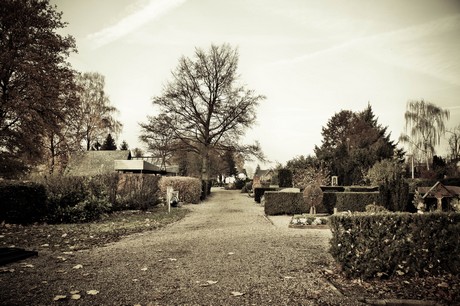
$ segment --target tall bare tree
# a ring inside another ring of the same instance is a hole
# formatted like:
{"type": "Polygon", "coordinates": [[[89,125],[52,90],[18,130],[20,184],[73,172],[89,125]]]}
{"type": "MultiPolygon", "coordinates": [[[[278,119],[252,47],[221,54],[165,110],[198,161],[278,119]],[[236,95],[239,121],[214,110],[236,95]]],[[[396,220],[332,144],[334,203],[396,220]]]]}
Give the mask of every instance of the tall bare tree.
{"type": "Polygon", "coordinates": [[[63,106],[59,94],[63,84],[73,77],[73,71],[67,61],[68,55],[76,50],[75,42],[72,36],[61,36],[56,32],[67,24],[61,20],[62,13],[58,12],[47,0],[2,0],[0,7],[0,176],[6,176],[10,169],[13,173],[20,168],[24,169],[42,161],[44,147],[41,145],[48,132],[58,132],[60,125],[65,118],[63,112],[67,110],[63,106]]]}
{"type": "Polygon", "coordinates": [[[409,144],[414,155],[418,153],[425,158],[427,170],[430,170],[430,161],[435,153],[435,148],[440,142],[441,137],[445,134],[445,121],[449,119],[450,115],[450,112],[422,99],[421,101],[408,101],[404,117],[406,122],[405,127],[406,131],[400,137],[400,141],[409,144]]]}
{"type": "Polygon", "coordinates": [[[96,143],[102,143],[106,135],[111,133],[116,135],[120,133],[122,126],[120,122],[116,120],[114,116],[118,111],[115,107],[110,104],[110,101],[104,90],[105,84],[105,80],[104,76],[96,72],[87,72],[80,75],[78,79],[80,90],[79,95],[81,112],[80,123],[80,130],[82,134],[82,139],[85,142],[86,150],[90,150],[96,143]]]}
{"type": "Polygon", "coordinates": [[[451,130],[445,131],[451,134],[448,140],[450,152],[451,152],[451,159],[457,162],[460,158],[460,125],[457,126],[451,130]]]}
{"type": "Polygon", "coordinates": [[[153,98],[153,104],[159,107],[161,115],[166,118],[165,123],[173,132],[173,139],[181,143],[187,150],[198,154],[201,158],[201,179],[207,182],[209,178],[209,154],[211,149],[224,150],[230,150],[247,154],[254,154],[259,158],[263,157],[259,145],[243,145],[239,144],[240,137],[244,135],[246,129],[252,126],[256,119],[256,108],[265,97],[247,89],[238,83],[237,69],[239,56],[238,51],[226,43],[220,46],[212,45],[208,51],[196,49],[193,59],[185,57],[180,58],[178,67],[172,72],[172,80],[167,83],[163,90],[163,95],[153,98]]]}

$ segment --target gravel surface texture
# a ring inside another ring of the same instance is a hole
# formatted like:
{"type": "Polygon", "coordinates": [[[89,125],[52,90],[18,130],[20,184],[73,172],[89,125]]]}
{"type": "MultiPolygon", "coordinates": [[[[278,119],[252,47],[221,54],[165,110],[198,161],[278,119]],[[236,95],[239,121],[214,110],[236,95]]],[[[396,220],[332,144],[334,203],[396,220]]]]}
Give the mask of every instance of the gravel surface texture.
{"type": "Polygon", "coordinates": [[[38,257],[8,265],[15,273],[0,273],[0,305],[360,305],[357,297],[344,296],[325,278],[325,271],[333,270],[334,262],[327,250],[331,234],[329,229],[303,230],[288,228],[289,217],[265,217],[263,207],[255,204],[253,199],[236,191],[213,189],[213,195],[200,205],[186,205],[192,211],[183,219],[162,229],[133,235],[106,246],[75,252],[43,251],[38,257]]]}

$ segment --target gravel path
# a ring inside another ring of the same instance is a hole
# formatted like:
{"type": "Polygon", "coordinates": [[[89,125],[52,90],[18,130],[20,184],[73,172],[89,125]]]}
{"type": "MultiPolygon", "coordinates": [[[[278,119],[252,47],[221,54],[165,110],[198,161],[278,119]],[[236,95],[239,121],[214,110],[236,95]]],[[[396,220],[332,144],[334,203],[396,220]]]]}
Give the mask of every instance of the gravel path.
{"type": "Polygon", "coordinates": [[[333,261],[327,250],[331,232],[327,229],[288,229],[287,217],[265,217],[262,208],[244,193],[214,189],[211,197],[204,204],[186,206],[193,211],[186,218],[161,230],[134,235],[105,247],[63,255],[64,259],[51,252],[15,265],[23,273],[2,274],[0,305],[58,304],[67,305],[285,305],[358,305],[358,302],[342,296],[324,277],[324,269],[331,269],[333,261]],[[81,297],[76,300],[70,300],[72,290],[81,297]],[[56,295],[65,295],[67,299],[52,301],[56,295]],[[91,290],[97,290],[95,295],[87,294],[91,290]]]}

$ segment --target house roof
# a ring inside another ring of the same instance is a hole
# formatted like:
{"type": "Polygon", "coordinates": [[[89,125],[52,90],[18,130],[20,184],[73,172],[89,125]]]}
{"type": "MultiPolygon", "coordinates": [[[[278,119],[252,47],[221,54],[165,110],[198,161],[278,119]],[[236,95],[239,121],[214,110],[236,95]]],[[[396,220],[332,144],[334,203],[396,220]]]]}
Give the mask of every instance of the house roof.
{"type": "Polygon", "coordinates": [[[422,198],[434,198],[451,197],[460,196],[460,187],[458,186],[446,186],[442,184],[439,180],[436,184],[431,187],[418,187],[417,189],[421,196],[422,194],[422,198]]]}
{"type": "Polygon", "coordinates": [[[262,177],[272,173],[273,171],[272,169],[264,170],[260,169],[253,175],[255,176],[262,177]]]}
{"type": "Polygon", "coordinates": [[[115,160],[131,160],[131,154],[129,150],[100,150],[98,151],[88,151],[78,152],[72,155],[67,166],[66,171],[66,175],[79,176],[89,176],[113,172],[115,171],[115,160]]]}

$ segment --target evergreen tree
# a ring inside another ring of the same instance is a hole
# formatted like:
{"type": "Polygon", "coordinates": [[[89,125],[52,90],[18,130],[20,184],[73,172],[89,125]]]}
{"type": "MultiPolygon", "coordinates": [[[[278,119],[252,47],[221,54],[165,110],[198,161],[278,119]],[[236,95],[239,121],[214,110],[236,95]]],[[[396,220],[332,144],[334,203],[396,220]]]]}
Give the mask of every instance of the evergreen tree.
{"type": "Polygon", "coordinates": [[[315,147],[315,152],[318,159],[323,162],[328,169],[331,175],[338,175],[343,185],[361,184],[363,181],[363,174],[378,161],[396,156],[402,158],[403,152],[397,149],[395,143],[390,140],[390,134],[387,133],[387,127],[382,127],[377,121],[370,104],[363,112],[353,112],[346,110],[336,114],[330,119],[322,131],[323,139],[322,147],[315,147]]]}
{"type": "Polygon", "coordinates": [[[117,148],[115,141],[110,133],[109,133],[104,141],[104,142],[101,147],[101,150],[116,150],[117,148]]]}

